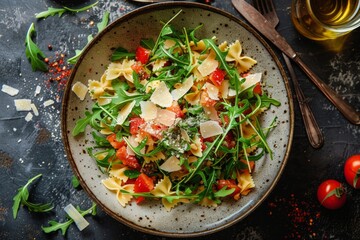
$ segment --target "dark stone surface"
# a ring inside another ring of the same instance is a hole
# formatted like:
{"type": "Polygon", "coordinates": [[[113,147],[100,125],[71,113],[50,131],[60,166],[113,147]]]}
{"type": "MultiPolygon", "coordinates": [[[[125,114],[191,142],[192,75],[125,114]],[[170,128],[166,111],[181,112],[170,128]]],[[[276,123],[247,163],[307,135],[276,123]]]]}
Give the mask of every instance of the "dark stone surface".
{"type": "MultiPolygon", "coordinates": [[[[92,26],[91,21],[98,22],[105,10],[111,11],[111,21],[142,5],[128,1],[100,0],[98,5],[89,11],[76,14],[65,14],[61,17],[56,16],[37,21],[33,15],[50,7],[60,7],[56,1],[44,0],[35,1],[17,0],[9,1],[1,0],[0,8],[0,82],[19,89],[19,95],[12,97],[0,91],[0,239],[63,239],[60,232],[46,234],[40,229],[50,220],[64,221],[65,215],[62,209],[69,203],[81,206],[84,210],[92,204],[84,190],[75,190],[71,184],[72,172],[66,158],[61,138],[60,117],[62,86],[57,82],[50,82],[51,73],[33,72],[25,56],[24,39],[30,24],[35,23],[36,33],[35,40],[46,56],[53,60],[59,54],[65,54],[65,59],[74,55],[74,50],[82,48],[86,43],[87,35],[97,33],[96,24],[92,26]],[[54,202],[55,208],[51,213],[33,213],[24,208],[20,208],[17,220],[12,219],[12,199],[17,189],[29,179],[40,173],[44,175],[31,189],[31,201],[36,202],[54,202]],[[28,98],[39,108],[39,116],[35,116],[29,123],[24,120],[26,112],[16,112],[13,99],[28,98]],[[51,106],[44,108],[43,103],[50,98],[56,102],[51,106]],[[40,95],[34,96],[36,86],[41,86],[40,95]],[[52,50],[47,49],[50,43],[52,50]]],[[[343,163],[348,156],[360,153],[360,127],[351,125],[314,86],[298,68],[296,69],[301,85],[318,121],[325,138],[325,144],[321,149],[315,150],[309,145],[296,101],[295,104],[295,128],[293,146],[288,164],[277,186],[265,202],[244,220],[222,231],[199,239],[360,239],[360,192],[346,185],[348,192],[348,201],[342,209],[335,211],[330,211],[320,207],[316,199],[316,188],[323,180],[331,178],[345,183],[343,172],[343,163]]],[[[280,21],[278,29],[303,58],[323,80],[360,110],[360,33],[359,29],[349,34],[342,50],[338,52],[331,51],[323,44],[308,40],[298,34],[293,27],[290,20],[290,1],[280,0],[275,2],[280,21]]],[[[99,209],[97,217],[87,217],[90,226],[80,233],[74,225],[69,228],[65,238],[72,239],[168,239],[161,237],[147,235],[133,230],[114,220],[99,209]]],[[[224,9],[241,18],[232,6],[230,0],[217,0],[212,2],[213,6],[224,9]]],[[[90,1],[67,1],[74,7],[80,7],[90,3],[90,1]]]]}

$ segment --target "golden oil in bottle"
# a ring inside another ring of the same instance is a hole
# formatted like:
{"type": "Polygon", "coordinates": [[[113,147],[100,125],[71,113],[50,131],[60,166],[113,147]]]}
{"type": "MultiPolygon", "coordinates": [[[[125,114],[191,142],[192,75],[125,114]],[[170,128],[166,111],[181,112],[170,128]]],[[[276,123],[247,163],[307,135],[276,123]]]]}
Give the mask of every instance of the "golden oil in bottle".
{"type": "Polygon", "coordinates": [[[295,27],[301,34],[308,38],[315,40],[323,40],[334,39],[347,33],[360,26],[360,5],[359,0],[293,0],[292,7],[292,20],[295,27]]]}

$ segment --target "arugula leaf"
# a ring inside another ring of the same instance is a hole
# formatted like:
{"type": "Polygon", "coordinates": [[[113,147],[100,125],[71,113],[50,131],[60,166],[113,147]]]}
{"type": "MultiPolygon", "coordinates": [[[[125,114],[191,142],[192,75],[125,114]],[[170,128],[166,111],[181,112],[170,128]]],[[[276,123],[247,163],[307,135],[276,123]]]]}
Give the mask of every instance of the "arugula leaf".
{"type": "MultiPolygon", "coordinates": [[[[68,219],[66,222],[60,223],[62,222],[57,222],[53,220],[52,220],[47,223],[51,226],[45,226],[47,227],[41,226],[42,230],[46,233],[55,232],[59,230],[61,230],[61,232],[63,236],[66,234],[67,230],[74,221],[73,219],[69,218],[68,219]]],[[[92,203],[92,206],[88,209],[84,211],[82,210],[78,207],[76,208],[79,213],[83,216],[89,215],[90,214],[94,216],[96,215],[96,209],[97,205],[94,203],[92,203]]]]}
{"type": "MultiPolygon", "coordinates": [[[[98,32],[99,33],[106,27],[109,21],[109,19],[110,13],[106,11],[104,14],[101,22],[97,24],[98,32]]],[[[81,55],[85,47],[81,50],[75,50],[75,56],[69,58],[67,62],[71,64],[76,64],[76,63],[81,55]]],[[[90,34],[87,38],[87,43],[88,43],[93,40],[93,36],[90,34]]],[[[67,8],[65,9],[70,9],[68,8],[67,8]]]]}
{"type": "Polygon", "coordinates": [[[153,49],[153,48],[155,45],[155,43],[153,39],[141,39],[140,44],[142,46],[145,48],[149,49],[153,49]]]}
{"type": "Polygon", "coordinates": [[[72,131],[72,135],[75,136],[76,136],[81,133],[84,132],[86,127],[89,123],[92,117],[92,114],[88,111],[85,112],[85,117],[81,119],[77,120],[76,124],[72,131]]]}
{"type": "Polygon", "coordinates": [[[47,203],[43,204],[37,203],[35,204],[28,201],[29,194],[28,189],[27,189],[30,184],[37,179],[42,176],[42,174],[38,174],[38,175],[32,178],[22,187],[18,189],[18,193],[13,197],[13,201],[14,201],[12,208],[13,214],[13,218],[16,219],[20,205],[24,205],[28,207],[29,211],[40,212],[45,212],[49,211],[53,209],[53,205],[51,203],[47,203]]]}
{"type": "Polygon", "coordinates": [[[48,7],[48,10],[39,13],[34,16],[38,19],[45,18],[56,15],[57,13],[60,18],[65,12],[70,12],[75,13],[87,10],[95,6],[98,2],[98,1],[94,3],[84,7],[76,9],[70,8],[64,6],[63,8],[58,8],[48,7]]]}
{"type": "Polygon", "coordinates": [[[118,61],[125,58],[133,58],[135,57],[135,53],[129,53],[128,50],[125,49],[121,47],[120,47],[116,49],[113,53],[111,57],[111,61],[118,61]]]}
{"type": "Polygon", "coordinates": [[[73,175],[71,181],[72,185],[74,188],[78,188],[80,185],[80,183],[78,179],[75,175],[73,175]]]}
{"type": "Polygon", "coordinates": [[[38,70],[43,71],[47,71],[48,69],[47,64],[42,60],[47,57],[44,54],[34,42],[33,43],[32,36],[35,31],[34,23],[33,22],[30,26],[26,35],[25,44],[26,48],[25,52],[26,56],[31,64],[33,72],[34,71],[38,70]]]}
{"type": "Polygon", "coordinates": [[[129,177],[130,179],[134,179],[138,177],[140,174],[141,173],[137,170],[125,170],[124,172],[125,176],[129,177]]]}

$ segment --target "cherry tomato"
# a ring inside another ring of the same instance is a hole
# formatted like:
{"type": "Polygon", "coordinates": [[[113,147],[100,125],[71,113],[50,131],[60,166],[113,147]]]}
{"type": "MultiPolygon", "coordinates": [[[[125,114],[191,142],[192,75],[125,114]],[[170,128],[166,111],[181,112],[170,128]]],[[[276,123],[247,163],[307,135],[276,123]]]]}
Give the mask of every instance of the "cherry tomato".
{"type": "Polygon", "coordinates": [[[346,200],[346,194],[345,189],[341,183],[335,180],[331,179],[330,179],[321,183],[318,188],[317,192],[317,196],[318,200],[321,204],[323,206],[326,208],[334,210],[340,208],[345,204],[346,200]]]}
{"type": "Polygon", "coordinates": [[[145,123],[144,119],[143,119],[139,117],[135,117],[130,119],[130,134],[134,135],[138,134],[139,130],[140,126],[145,123]]]}
{"type": "Polygon", "coordinates": [[[254,93],[260,95],[262,95],[262,89],[260,83],[258,83],[254,86],[253,91],[254,93]]]}
{"type": "Polygon", "coordinates": [[[212,81],[214,85],[219,86],[220,86],[225,77],[226,73],[226,72],[218,68],[217,67],[215,71],[211,73],[209,77],[211,81],[212,81]]]}
{"type": "Polygon", "coordinates": [[[344,168],[344,172],[345,178],[349,185],[350,185],[356,189],[360,189],[360,154],[358,155],[354,155],[348,158],[345,163],[344,168]]]}
{"type": "Polygon", "coordinates": [[[129,155],[127,152],[127,147],[125,146],[121,146],[116,152],[116,157],[121,160],[124,165],[135,169],[140,169],[141,167],[141,166],[135,156],[129,155]]]}
{"type": "Polygon", "coordinates": [[[141,46],[140,46],[138,47],[137,48],[135,54],[135,58],[136,60],[141,62],[142,64],[146,64],[149,60],[151,51],[150,50],[145,48],[141,46]]]}
{"type": "Polygon", "coordinates": [[[116,134],[114,133],[112,134],[110,134],[109,137],[108,135],[106,139],[107,139],[114,149],[118,149],[127,144],[126,143],[124,140],[120,141],[120,142],[116,140],[116,134]]]}
{"type": "MultiPolygon", "coordinates": [[[[134,188],[134,192],[137,193],[146,192],[150,192],[154,187],[154,183],[152,178],[143,173],[142,172],[136,180],[135,179],[134,188]]],[[[144,199],[144,197],[140,196],[141,197],[137,197],[136,202],[139,203],[143,201],[144,199]]]]}

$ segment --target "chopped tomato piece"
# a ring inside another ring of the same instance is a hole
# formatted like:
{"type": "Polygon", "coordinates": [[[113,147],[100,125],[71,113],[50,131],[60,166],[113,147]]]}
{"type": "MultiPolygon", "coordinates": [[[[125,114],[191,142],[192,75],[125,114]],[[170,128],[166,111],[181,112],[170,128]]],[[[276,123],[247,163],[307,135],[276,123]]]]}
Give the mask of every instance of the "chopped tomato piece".
{"type": "Polygon", "coordinates": [[[141,166],[135,156],[129,155],[127,152],[126,146],[122,146],[122,147],[118,149],[116,153],[116,157],[121,160],[124,165],[130,167],[134,169],[140,169],[141,167],[141,166]]]}
{"type": "Polygon", "coordinates": [[[235,180],[231,179],[226,179],[228,180],[217,180],[217,189],[220,190],[225,187],[226,187],[227,191],[229,189],[235,189],[233,193],[229,196],[233,196],[232,197],[239,193],[240,193],[241,188],[237,185],[235,180]]]}
{"type": "Polygon", "coordinates": [[[215,71],[211,73],[209,77],[211,81],[212,81],[214,85],[219,86],[220,86],[225,77],[226,73],[225,71],[218,68],[217,67],[215,71]]]}
{"type": "MultiPolygon", "coordinates": [[[[135,193],[150,192],[154,187],[154,183],[152,178],[143,173],[141,173],[134,183],[134,191],[135,193]]],[[[138,197],[136,200],[137,203],[139,203],[143,201],[144,199],[144,197],[138,197]]]]}
{"type": "Polygon", "coordinates": [[[149,74],[146,70],[143,65],[138,62],[136,63],[131,66],[132,70],[136,72],[139,76],[140,80],[147,79],[151,76],[149,74]]]}
{"type": "Polygon", "coordinates": [[[144,64],[148,63],[150,56],[151,51],[150,50],[145,48],[141,46],[140,46],[136,48],[135,58],[138,62],[139,61],[143,64],[144,64]]]}
{"type": "Polygon", "coordinates": [[[172,105],[166,109],[175,113],[177,118],[183,118],[184,116],[185,115],[180,106],[177,102],[178,101],[173,101],[172,105]]]}
{"type": "Polygon", "coordinates": [[[139,117],[135,117],[130,119],[130,134],[135,135],[139,132],[141,125],[145,123],[144,119],[143,119],[139,117]]]}
{"type": "Polygon", "coordinates": [[[226,144],[227,148],[231,149],[235,147],[236,144],[233,133],[232,132],[228,132],[225,137],[224,141],[226,144]]]}
{"type": "Polygon", "coordinates": [[[118,149],[127,144],[126,143],[124,140],[120,141],[120,142],[116,140],[116,134],[114,133],[112,134],[111,134],[106,138],[112,146],[113,148],[118,149]]]}
{"type": "Polygon", "coordinates": [[[253,90],[254,93],[260,95],[262,95],[262,89],[260,83],[258,82],[255,86],[253,90]]]}

